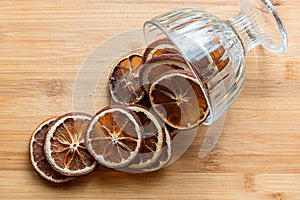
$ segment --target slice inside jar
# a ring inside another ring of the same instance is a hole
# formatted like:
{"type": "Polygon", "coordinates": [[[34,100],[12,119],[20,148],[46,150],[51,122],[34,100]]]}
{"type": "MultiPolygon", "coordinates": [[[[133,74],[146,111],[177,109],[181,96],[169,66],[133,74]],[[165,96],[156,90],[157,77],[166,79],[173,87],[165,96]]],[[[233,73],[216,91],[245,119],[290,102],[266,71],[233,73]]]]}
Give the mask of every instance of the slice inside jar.
{"type": "Polygon", "coordinates": [[[179,129],[190,129],[195,127],[199,125],[208,117],[209,111],[207,103],[205,97],[197,80],[192,73],[185,70],[173,70],[165,73],[157,80],[151,85],[149,93],[150,101],[153,108],[158,115],[169,125],[174,128],[179,129]]]}

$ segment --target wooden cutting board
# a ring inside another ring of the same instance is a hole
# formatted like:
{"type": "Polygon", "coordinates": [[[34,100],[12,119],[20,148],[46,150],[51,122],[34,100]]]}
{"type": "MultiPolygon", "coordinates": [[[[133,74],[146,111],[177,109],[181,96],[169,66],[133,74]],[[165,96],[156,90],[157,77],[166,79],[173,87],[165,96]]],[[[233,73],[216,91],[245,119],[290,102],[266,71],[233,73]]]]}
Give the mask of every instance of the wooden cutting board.
{"type": "MultiPolygon", "coordinates": [[[[48,1],[36,0],[25,1],[13,0],[1,0],[0,5],[0,143],[0,199],[43,199],[54,198],[77,199],[89,198],[106,199],[259,199],[267,200],[300,199],[300,173],[300,58],[300,33],[300,2],[296,0],[272,0],[286,25],[289,37],[289,48],[283,55],[274,55],[261,48],[256,48],[247,55],[247,77],[244,89],[240,97],[227,114],[221,135],[212,151],[203,158],[198,157],[205,134],[199,133],[190,147],[182,157],[165,169],[153,173],[143,174],[130,174],[99,168],[93,173],[70,183],[59,185],[51,184],[41,179],[34,171],[29,161],[28,150],[29,140],[32,132],[41,121],[48,117],[72,111],[73,88],[77,73],[85,59],[101,43],[111,37],[132,29],[142,28],[143,22],[163,12],[184,7],[195,7],[214,13],[222,19],[228,19],[238,12],[238,3],[234,0],[192,0],[188,1],[178,0],[162,1],[154,0],[128,1],[108,0],[52,0],[48,1]]],[[[99,91],[99,98],[108,96],[107,91],[99,91]]],[[[104,85],[107,80],[101,79],[104,85]]]]}

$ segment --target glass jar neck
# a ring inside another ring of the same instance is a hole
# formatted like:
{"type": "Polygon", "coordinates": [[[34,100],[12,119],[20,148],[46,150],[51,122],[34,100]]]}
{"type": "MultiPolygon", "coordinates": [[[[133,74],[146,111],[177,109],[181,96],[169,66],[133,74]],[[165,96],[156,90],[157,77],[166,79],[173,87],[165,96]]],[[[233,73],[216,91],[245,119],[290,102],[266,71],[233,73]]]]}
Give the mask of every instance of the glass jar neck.
{"type": "Polygon", "coordinates": [[[284,52],[287,47],[288,42],[285,28],[274,7],[269,0],[240,0],[240,6],[241,8],[239,14],[227,21],[226,22],[236,33],[239,37],[243,45],[245,54],[256,46],[261,45],[268,49],[270,51],[278,54],[284,52]]]}
{"type": "Polygon", "coordinates": [[[256,46],[261,45],[261,40],[263,39],[264,35],[255,22],[255,20],[251,15],[251,13],[249,13],[242,11],[244,12],[241,12],[236,16],[225,22],[231,27],[232,27],[240,39],[242,44],[244,48],[244,54],[245,54],[256,46]]]}

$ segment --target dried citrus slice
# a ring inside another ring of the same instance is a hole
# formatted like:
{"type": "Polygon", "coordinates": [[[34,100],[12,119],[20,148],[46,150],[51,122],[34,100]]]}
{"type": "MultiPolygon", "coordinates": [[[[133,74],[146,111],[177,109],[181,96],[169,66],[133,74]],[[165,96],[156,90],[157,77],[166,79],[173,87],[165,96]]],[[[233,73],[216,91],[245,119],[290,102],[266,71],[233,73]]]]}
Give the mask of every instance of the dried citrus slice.
{"type": "Polygon", "coordinates": [[[127,167],[131,169],[135,170],[146,168],[150,168],[157,161],[161,154],[162,149],[165,136],[165,132],[163,124],[159,120],[155,115],[150,112],[147,108],[139,105],[135,105],[133,106],[129,106],[128,108],[136,113],[140,120],[143,128],[141,148],[138,154],[132,163],[127,167]]]}
{"type": "Polygon", "coordinates": [[[137,54],[133,54],[121,60],[117,64],[113,69],[110,75],[109,81],[110,91],[112,97],[114,101],[118,103],[127,105],[136,103],[140,101],[144,96],[144,92],[140,86],[139,75],[140,66],[143,64],[143,60],[142,56],[137,54]]]}
{"type": "Polygon", "coordinates": [[[40,176],[49,181],[56,183],[61,183],[66,182],[73,179],[72,177],[65,176],[59,173],[53,169],[45,157],[44,152],[44,144],[45,138],[48,132],[50,127],[54,124],[56,117],[54,117],[47,120],[40,124],[36,130],[33,133],[31,137],[30,144],[30,155],[31,163],[34,168],[40,176]]]}
{"type": "Polygon", "coordinates": [[[148,46],[145,51],[143,56],[144,60],[144,62],[146,62],[158,56],[165,54],[180,54],[176,47],[169,39],[165,38],[163,38],[155,41],[149,45],[148,46]]]}
{"type": "Polygon", "coordinates": [[[156,112],[166,123],[172,127],[179,129],[190,129],[199,125],[207,118],[209,111],[207,103],[205,97],[197,80],[192,73],[185,70],[174,70],[165,73],[157,80],[151,85],[149,95],[151,104],[156,112]]]}
{"type": "Polygon", "coordinates": [[[166,55],[161,55],[154,58],[150,60],[146,63],[143,66],[140,71],[140,81],[143,88],[146,92],[149,92],[149,89],[152,83],[162,74],[168,71],[176,69],[183,69],[191,71],[190,70],[189,65],[188,65],[183,57],[177,54],[164,54],[166,55]]]}
{"type": "Polygon", "coordinates": [[[167,165],[171,159],[172,155],[172,151],[171,140],[170,136],[166,128],[164,128],[164,133],[165,131],[163,142],[163,144],[160,156],[157,161],[150,166],[144,168],[143,170],[144,172],[148,172],[155,171],[161,169],[167,165]]]}
{"type": "Polygon", "coordinates": [[[169,133],[171,139],[172,141],[174,137],[179,133],[180,133],[180,130],[176,128],[172,127],[167,124],[165,124],[165,126],[169,133]]]}
{"type": "Polygon", "coordinates": [[[46,137],[44,149],[46,158],[52,167],[58,172],[64,175],[69,176],[78,176],[90,173],[95,169],[97,163],[94,159],[89,153],[85,146],[84,141],[86,133],[88,127],[90,122],[91,116],[83,113],[68,113],[58,118],[50,129],[46,137]]]}
{"type": "Polygon", "coordinates": [[[140,105],[145,107],[149,109],[151,106],[150,99],[149,101],[149,97],[146,93],[145,95],[141,101],[134,105],[140,105]]]}
{"type": "Polygon", "coordinates": [[[222,71],[228,63],[229,62],[229,58],[228,55],[225,54],[226,50],[225,49],[217,39],[215,39],[210,42],[212,43],[211,46],[207,49],[211,52],[210,55],[214,63],[218,68],[219,71],[222,71]]]}
{"type": "Polygon", "coordinates": [[[123,167],[131,163],[135,158],[140,150],[141,144],[142,138],[141,140],[142,131],[141,124],[137,116],[134,112],[127,108],[123,106],[109,106],[99,111],[93,118],[89,127],[86,137],[86,143],[87,147],[94,158],[101,164],[107,167],[112,168],[118,168],[123,167]]]}

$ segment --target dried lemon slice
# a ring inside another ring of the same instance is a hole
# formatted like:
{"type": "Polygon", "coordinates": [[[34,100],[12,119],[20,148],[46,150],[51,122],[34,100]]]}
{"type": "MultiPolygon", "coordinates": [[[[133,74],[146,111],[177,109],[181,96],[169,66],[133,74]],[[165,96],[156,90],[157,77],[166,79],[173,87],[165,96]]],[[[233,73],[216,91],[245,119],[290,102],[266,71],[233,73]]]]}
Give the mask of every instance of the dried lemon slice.
{"type": "Polygon", "coordinates": [[[56,116],[45,121],[39,125],[33,133],[31,137],[29,150],[30,152],[30,157],[31,163],[34,168],[40,176],[49,181],[56,183],[61,183],[69,181],[73,179],[72,177],[65,176],[59,173],[53,169],[45,157],[44,150],[44,142],[47,134],[56,119],[56,116]]]}
{"type": "Polygon", "coordinates": [[[148,46],[145,51],[143,56],[144,60],[144,62],[146,62],[158,56],[165,54],[180,54],[176,47],[169,39],[165,38],[163,38],[155,41],[149,45],[148,46]]]}
{"type": "Polygon", "coordinates": [[[164,136],[163,143],[160,156],[156,162],[152,163],[153,164],[149,166],[144,168],[143,169],[144,172],[149,172],[159,170],[163,168],[164,166],[165,168],[171,159],[172,155],[172,153],[171,138],[166,128],[164,128],[164,132],[165,132],[164,136]]]}
{"type": "Polygon", "coordinates": [[[138,105],[130,106],[128,108],[136,113],[140,120],[143,128],[142,137],[142,141],[140,150],[138,154],[132,163],[127,167],[133,172],[138,172],[138,170],[142,170],[145,168],[151,168],[159,158],[161,156],[165,135],[166,134],[165,129],[161,121],[152,113],[145,107],[138,105]]]}
{"type": "Polygon", "coordinates": [[[140,68],[143,63],[143,59],[141,55],[133,54],[121,60],[117,64],[113,69],[110,75],[109,82],[109,86],[111,95],[114,101],[120,104],[124,104],[126,105],[133,104],[139,102],[143,98],[145,94],[140,85],[139,76],[139,72],[140,68]]]}
{"type": "Polygon", "coordinates": [[[188,65],[183,57],[177,54],[164,54],[166,55],[161,55],[154,58],[150,60],[142,66],[141,70],[140,71],[140,83],[145,91],[148,92],[150,87],[153,82],[159,78],[162,74],[167,72],[168,71],[176,69],[182,69],[190,71],[190,69],[188,65]]]}
{"type": "Polygon", "coordinates": [[[99,111],[93,118],[89,127],[86,137],[86,143],[87,147],[94,158],[101,164],[107,167],[112,168],[118,168],[126,166],[130,164],[134,160],[138,153],[140,149],[141,145],[141,141],[142,131],[141,124],[137,116],[134,112],[127,108],[123,106],[109,106],[99,111]]]}
{"type": "Polygon", "coordinates": [[[205,97],[197,80],[192,73],[185,70],[173,70],[165,73],[157,80],[151,85],[149,93],[150,101],[153,108],[156,112],[166,123],[172,127],[179,129],[190,129],[195,127],[199,125],[208,117],[209,111],[207,103],[205,97]]]}
{"type": "Polygon", "coordinates": [[[69,176],[78,176],[90,173],[95,169],[97,163],[87,150],[85,146],[85,138],[86,132],[90,122],[91,116],[83,113],[68,113],[58,118],[50,129],[46,137],[44,149],[46,158],[52,167],[58,172],[64,175],[69,176]]]}

